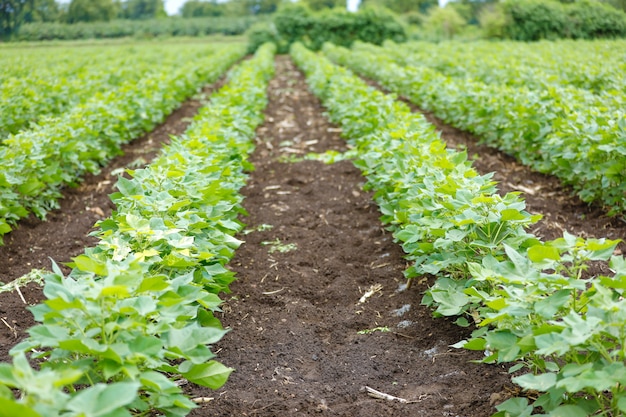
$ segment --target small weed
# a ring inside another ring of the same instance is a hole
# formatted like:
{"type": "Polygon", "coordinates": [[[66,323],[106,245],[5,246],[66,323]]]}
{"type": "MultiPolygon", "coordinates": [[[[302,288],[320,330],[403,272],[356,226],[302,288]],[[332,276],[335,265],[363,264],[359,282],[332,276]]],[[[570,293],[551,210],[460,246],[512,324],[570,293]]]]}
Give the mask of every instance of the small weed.
{"type": "Polygon", "coordinates": [[[277,252],[284,253],[292,251],[297,249],[297,245],[294,243],[287,244],[283,244],[277,237],[274,241],[265,241],[261,242],[261,245],[266,246],[270,246],[269,253],[277,252]]]}
{"type": "Polygon", "coordinates": [[[382,327],[378,327],[371,329],[365,329],[357,332],[357,334],[370,334],[378,331],[381,332],[390,332],[391,330],[386,326],[382,327]]]}
{"type": "Polygon", "coordinates": [[[280,163],[297,163],[302,161],[306,159],[305,158],[298,156],[294,154],[282,154],[276,158],[276,161],[280,163]]]}
{"type": "Polygon", "coordinates": [[[249,229],[245,229],[242,233],[245,235],[247,235],[254,232],[260,232],[272,230],[274,226],[269,224],[261,224],[256,227],[249,229]]]}

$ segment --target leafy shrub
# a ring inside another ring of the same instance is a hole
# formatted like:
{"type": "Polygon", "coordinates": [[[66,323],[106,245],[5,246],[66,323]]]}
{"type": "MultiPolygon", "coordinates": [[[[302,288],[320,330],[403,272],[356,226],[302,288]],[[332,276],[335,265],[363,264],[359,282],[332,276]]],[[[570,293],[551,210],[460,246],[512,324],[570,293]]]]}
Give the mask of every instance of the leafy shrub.
{"type": "Polygon", "coordinates": [[[504,37],[504,33],[507,21],[502,9],[497,7],[485,7],[478,15],[479,24],[483,31],[484,36],[489,39],[495,38],[499,39],[504,37]]]}
{"type": "Polygon", "coordinates": [[[282,8],[278,11],[273,20],[276,28],[282,39],[283,39],[289,44],[299,40],[304,40],[314,24],[314,18],[312,12],[307,7],[299,5],[289,5],[282,8]]]}
{"type": "Polygon", "coordinates": [[[258,23],[254,25],[247,31],[248,43],[248,53],[252,53],[264,44],[269,42],[274,43],[277,47],[277,53],[286,53],[288,49],[286,42],[279,34],[274,23],[272,22],[264,22],[262,23],[258,23]]]}
{"type": "Polygon", "coordinates": [[[570,30],[569,37],[586,39],[603,38],[611,38],[620,37],[626,35],[626,14],[614,8],[599,2],[594,2],[587,0],[582,0],[566,8],[570,23],[567,28],[570,30]]]}
{"type": "MultiPolygon", "coordinates": [[[[348,46],[357,40],[381,45],[385,39],[391,39],[397,42],[406,41],[406,34],[403,27],[393,14],[387,11],[371,8],[356,13],[334,10],[327,10],[317,13],[313,13],[306,7],[299,5],[288,5],[277,12],[274,18],[274,24],[279,37],[278,41],[281,51],[293,43],[299,41],[313,49],[319,50],[325,42],[331,42],[339,45],[348,46]]],[[[260,39],[274,36],[272,32],[273,28],[269,25],[265,33],[253,31],[250,35],[255,36],[249,39],[251,47],[260,44],[260,39]]]]}
{"type": "Polygon", "coordinates": [[[425,22],[426,28],[438,39],[451,39],[461,31],[467,24],[466,20],[462,17],[456,9],[452,7],[447,7],[443,8],[435,8],[429,12],[428,16],[425,22]]]}
{"type": "Polygon", "coordinates": [[[568,4],[562,4],[552,0],[505,0],[500,6],[506,18],[506,23],[503,34],[510,39],[525,41],[534,41],[542,39],[572,38],[577,39],[610,38],[626,36],[626,14],[618,10],[597,1],[583,0],[568,4]]]}
{"type": "Polygon", "coordinates": [[[554,1],[536,0],[509,1],[502,2],[502,6],[507,19],[507,25],[505,29],[506,36],[512,39],[527,41],[535,41],[541,39],[554,39],[562,37],[566,30],[567,20],[564,6],[554,1]]]}
{"type": "Polygon", "coordinates": [[[258,19],[250,17],[230,18],[221,17],[217,18],[194,18],[186,19],[172,17],[174,18],[143,20],[115,20],[108,22],[99,22],[67,24],[55,22],[45,22],[23,24],[11,39],[21,41],[68,40],[80,39],[134,37],[147,38],[167,36],[202,36],[210,34],[239,35],[244,33],[258,19]]]}

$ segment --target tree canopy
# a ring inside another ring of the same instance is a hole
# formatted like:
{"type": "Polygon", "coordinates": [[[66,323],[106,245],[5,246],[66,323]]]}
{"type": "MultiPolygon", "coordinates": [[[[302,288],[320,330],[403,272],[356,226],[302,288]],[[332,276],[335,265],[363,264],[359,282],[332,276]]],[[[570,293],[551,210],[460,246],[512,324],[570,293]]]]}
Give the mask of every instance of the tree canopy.
{"type": "Polygon", "coordinates": [[[141,19],[147,19],[166,16],[163,0],[127,0],[121,4],[122,9],[121,16],[128,19],[138,20],[141,19]]]}
{"type": "Polygon", "coordinates": [[[118,16],[118,6],[111,0],[72,0],[68,8],[67,19],[68,23],[101,21],[109,21],[118,16]]]}

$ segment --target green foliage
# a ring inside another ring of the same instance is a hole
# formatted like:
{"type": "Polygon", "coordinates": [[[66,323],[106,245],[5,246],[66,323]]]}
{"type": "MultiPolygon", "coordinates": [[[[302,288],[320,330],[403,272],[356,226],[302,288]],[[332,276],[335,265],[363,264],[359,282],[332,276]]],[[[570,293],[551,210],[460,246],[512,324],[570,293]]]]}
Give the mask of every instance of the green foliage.
{"type": "Polygon", "coordinates": [[[304,0],[304,2],[311,10],[318,11],[325,9],[331,9],[336,7],[340,7],[345,8],[346,5],[344,0],[304,0]]]}
{"type": "Polygon", "coordinates": [[[533,0],[524,0],[520,1],[507,1],[502,4],[508,23],[506,29],[506,37],[516,40],[533,41],[541,39],[556,39],[562,37],[565,32],[567,24],[567,17],[564,6],[555,1],[533,0]]]}
{"type": "Polygon", "coordinates": [[[252,53],[262,45],[268,42],[274,43],[277,47],[277,52],[283,54],[288,51],[288,47],[287,43],[279,34],[273,22],[262,22],[254,25],[248,30],[246,34],[248,39],[248,53],[252,53]]]}
{"type": "Polygon", "coordinates": [[[224,266],[240,243],[232,236],[243,228],[237,217],[242,211],[239,190],[243,185],[255,128],[262,120],[262,111],[267,102],[266,87],[273,70],[273,45],[259,49],[256,56],[231,73],[229,83],[213,96],[210,105],[202,109],[184,136],[174,140],[153,163],[144,169],[128,172],[132,178],[120,177],[117,186],[119,191],[111,196],[117,208],[112,217],[99,223],[99,244],[74,259],[71,275],[64,277],[57,266],[46,278],[43,303],[32,308],[37,325],[29,329],[29,337],[12,349],[13,364],[0,364],[0,405],[11,415],[33,416],[106,417],[140,415],[185,416],[196,405],[182,394],[177,381],[181,379],[214,389],[223,385],[232,370],[216,361],[210,347],[226,333],[214,315],[221,302],[217,294],[227,289],[234,276],[224,266]],[[40,370],[32,370],[28,359],[43,359],[40,370]],[[19,390],[17,398],[9,389],[19,390]]]}
{"type": "Polygon", "coordinates": [[[119,12],[117,5],[113,0],[72,0],[70,3],[67,15],[67,23],[104,21],[109,21],[115,18],[119,12]]]}
{"type": "Polygon", "coordinates": [[[626,36],[626,14],[597,1],[589,0],[576,1],[570,4],[562,4],[553,0],[507,0],[500,4],[507,19],[505,30],[506,37],[517,40],[528,41],[535,41],[541,39],[571,38],[578,39],[613,38],[626,36]]]}
{"type": "Polygon", "coordinates": [[[438,0],[362,0],[360,7],[363,8],[367,8],[372,6],[377,7],[384,7],[396,13],[401,14],[412,12],[418,12],[422,14],[427,13],[430,9],[438,6],[438,0]]]}
{"type": "Polygon", "coordinates": [[[164,65],[168,66],[185,57],[171,47],[144,48],[139,54],[135,45],[114,47],[57,48],[52,51],[39,50],[35,53],[20,51],[7,51],[7,56],[0,61],[5,71],[2,90],[0,92],[0,138],[4,139],[10,134],[16,134],[39,122],[44,123],[51,122],[50,117],[58,116],[87,101],[95,94],[117,89],[126,82],[138,82],[140,78],[151,72],[157,66],[164,65]],[[40,65],[43,61],[47,65],[40,65]]]}
{"type": "Polygon", "coordinates": [[[479,24],[483,31],[483,36],[488,39],[503,39],[505,36],[505,30],[507,22],[504,12],[500,7],[491,6],[483,8],[477,17],[479,24]]]}
{"type": "Polygon", "coordinates": [[[321,48],[324,43],[328,41],[343,45],[349,45],[358,39],[380,45],[385,39],[393,39],[397,41],[403,41],[407,38],[403,28],[392,14],[381,10],[373,9],[368,9],[355,13],[337,10],[325,10],[319,13],[313,13],[306,7],[299,5],[289,5],[280,9],[273,18],[277,34],[281,37],[279,43],[289,45],[295,42],[304,42],[307,46],[317,50],[321,48]]]}
{"type": "Polygon", "coordinates": [[[614,7],[620,10],[622,10],[626,12],[626,0],[604,0],[605,3],[609,4],[614,7]]]}
{"type": "Polygon", "coordinates": [[[278,9],[280,4],[284,2],[284,0],[233,0],[233,4],[237,6],[241,9],[243,14],[250,15],[257,15],[270,14],[276,12],[278,9]]]}
{"type": "MultiPolygon", "coordinates": [[[[74,184],[87,172],[96,173],[99,165],[120,152],[120,146],[157,124],[182,101],[197,90],[202,84],[215,80],[235,61],[245,53],[245,48],[240,44],[233,47],[228,45],[215,49],[205,45],[181,47],[177,45],[175,53],[162,52],[152,64],[152,69],[148,70],[143,66],[129,67],[131,73],[114,88],[103,88],[66,113],[54,118],[44,119],[32,128],[8,137],[0,148],[0,158],[4,167],[0,177],[0,231],[5,235],[9,226],[32,212],[43,218],[47,211],[57,206],[61,187],[74,184]]],[[[106,71],[111,70],[104,61],[106,71]]],[[[119,64],[124,66],[124,61],[120,59],[119,64]]],[[[87,88],[83,93],[91,94],[87,88]]]]}
{"type": "Polygon", "coordinates": [[[224,3],[220,3],[216,0],[209,1],[193,0],[185,2],[180,10],[182,17],[187,18],[201,17],[216,16],[223,16],[226,12],[226,8],[224,7],[224,3]]]}
{"type": "Polygon", "coordinates": [[[567,36],[576,39],[588,39],[611,38],[622,37],[626,36],[626,13],[616,10],[609,6],[599,2],[590,0],[579,0],[567,9],[569,23],[567,36]]]}
{"type": "Polygon", "coordinates": [[[452,0],[446,5],[455,8],[464,19],[471,24],[475,24],[478,23],[479,17],[484,10],[492,8],[492,7],[499,2],[496,0],[452,0]]]}
{"type": "Polygon", "coordinates": [[[159,17],[165,17],[166,15],[164,8],[163,0],[126,0],[122,5],[122,10],[120,14],[124,18],[133,20],[144,19],[151,19],[159,17]]]}
{"type": "Polygon", "coordinates": [[[172,17],[159,19],[137,20],[113,20],[109,22],[98,22],[65,24],[56,22],[23,24],[14,34],[11,39],[21,41],[92,39],[131,37],[142,37],[147,38],[177,36],[202,36],[212,34],[239,35],[244,33],[258,19],[251,17],[219,17],[191,18],[187,19],[172,17]]]}
{"type": "Polygon", "coordinates": [[[58,5],[54,0],[0,0],[0,38],[6,38],[17,30],[22,24],[32,22],[45,22],[54,21],[60,19],[61,15],[58,5]]]}
{"type": "MultiPolygon", "coordinates": [[[[434,111],[437,116],[451,124],[480,136],[488,143],[510,154],[539,171],[558,176],[563,182],[572,185],[583,201],[600,201],[613,214],[624,212],[626,208],[624,197],[626,190],[625,155],[622,142],[624,125],[623,95],[610,92],[595,94],[586,90],[555,84],[546,87],[534,73],[534,79],[520,87],[503,86],[497,83],[488,84],[473,79],[471,70],[468,78],[453,78],[427,66],[428,54],[413,58],[400,45],[390,45],[386,48],[358,44],[354,59],[359,70],[378,80],[388,88],[409,98],[422,108],[434,111]],[[409,64],[402,67],[389,61],[409,64]],[[537,85],[536,89],[530,88],[531,83],[537,85]]],[[[450,74],[464,72],[457,62],[467,62],[462,58],[438,51],[429,62],[438,62],[437,69],[450,66],[450,74]]],[[[486,60],[481,56],[479,67],[484,69],[486,60]]],[[[594,42],[588,48],[598,49],[594,42]]],[[[624,78],[618,75],[617,83],[624,78]]],[[[463,44],[459,48],[469,48],[463,44]]],[[[512,68],[507,65],[507,73],[512,68]]]]}
{"type": "MultiPolygon", "coordinates": [[[[346,73],[294,48],[294,54],[304,67],[312,87],[325,101],[332,118],[341,124],[343,132],[354,139],[359,156],[357,164],[364,171],[386,221],[414,264],[407,271],[408,277],[435,275],[436,281],[424,296],[423,303],[434,308],[436,316],[459,316],[455,322],[466,327],[472,321],[478,326],[469,340],[459,342],[455,347],[485,351],[484,363],[516,362],[510,372],[528,371],[512,380],[523,389],[540,393],[531,403],[525,398],[513,398],[497,406],[496,417],[541,415],[559,416],[622,415],[626,401],[626,352],[623,341],[626,336],[626,259],[612,255],[619,241],[577,238],[565,232],[562,238],[543,243],[522,229],[536,220],[523,211],[524,204],[515,193],[500,197],[491,183],[471,171],[462,154],[439,151],[443,146],[432,139],[432,128],[419,127],[417,122],[410,128],[404,128],[406,108],[381,97],[379,92],[366,89],[346,73]],[[611,272],[607,275],[589,276],[588,270],[592,263],[610,260],[611,272]],[[429,144],[429,151],[407,152],[411,148],[429,144]]],[[[391,88],[408,85],[393,80],[404,76],[402,67],[381,65],[382,57],[326,45],[323,52],[334,60],[381,81],[391,88]]],[[[433,82],[428,73],[405,73],[412,82],[433,82]]],[[[358,45],[358,50],[377,50],[373,46],[358,45]]]]}
{"type": "Polygon", "coordinates": [[[454,7],[448,7],[441,8],[432,8],[424,22],[425,28],[438,39],[452,39],[467,25],[467,21],[460,15],[454,7]]]}

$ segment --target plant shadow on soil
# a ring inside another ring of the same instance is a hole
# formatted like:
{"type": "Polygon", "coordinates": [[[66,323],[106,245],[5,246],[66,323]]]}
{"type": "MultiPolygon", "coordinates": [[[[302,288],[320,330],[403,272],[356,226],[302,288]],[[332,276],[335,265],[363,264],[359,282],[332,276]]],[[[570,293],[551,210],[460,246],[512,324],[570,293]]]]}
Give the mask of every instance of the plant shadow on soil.
{"type": "MultiPolygon", "coordinates": [[[[339,129],[327,121],[318,100],[309,93],[302,75],[285,56],[278,56],[276,77],[269,86],[270,101],[264,125],[257,130],[257,149],[251,159],[256,167],[244,189],[247,232],[238,237],[245,241],[230,265],[238,275],[218,317],[232,330],[214,347],[219,361],[236,369],[222,390],[212,391],[188,384],[183,389],[201,404],[190,416],[275,416],[290,415],[385,416],[448,416],[487,417],[495,411],[492,404],[506,400],[513,388],[506,367],[471,363],[483,354],[449,348],[471,332],[446,319],[432,319],[430,311],[420,305],[421,295],[430,282],[417,280],[411,288],[403,291],[405,262],[400,248],[380,223],[378,209],[362,186],[365,180],[349,160],[330,165],[301,158],[309,152],[346,151],[339,129]],[[409,401],[405,403],[369,397],[363,388],[367,386],[409,401]],[[365,334],[358,332],[379,329],[365,334]]],[[[112,192],[115,178],[111,171],[142,159],[149,160],[170,134],[181,134],[201,103],[192,99],[175,112],[162,126],[126,148],[126,155],[113,161],[99,176],[88,176],[79,188],[67,190],[61,209],[50,214],[46,223],[30,217],[21,223],[19,229],[6,236],[6,246],[0,248],[0,275],[5,283],[26,273],[32,268],[50,267],[50,258],[66,263],[96,241],[88,236],[95,221],[108,216],[112,207],[107,195],[112,192]]],[[[480,173],[495,170],[505,192],[523,187],[534,192],[526,199],[530,211],[547,214],[534,232],[546,238],[557,238],[565,227],[573,233],[590,236],[618,238],[626,236],[625,227],[619,220],[604,217],[599,210],[568,197],[568,191],[552,178],[531,172],[498,152],[476,145],[472,137],[431,118],[450,145],[467,147],[469,155],[480,154],[475,164],[480,173]]],[[[8,350],[25,336],[25,330],[34,322],[17,293],[2,293],[0,301],[0,360],[9,361],[8,350]]],[[[31,285],[21,290],[28,305],[42,300],[41,288],[31,285]]]]}

